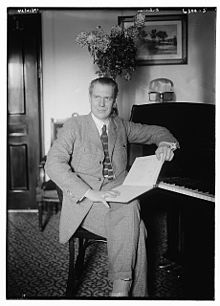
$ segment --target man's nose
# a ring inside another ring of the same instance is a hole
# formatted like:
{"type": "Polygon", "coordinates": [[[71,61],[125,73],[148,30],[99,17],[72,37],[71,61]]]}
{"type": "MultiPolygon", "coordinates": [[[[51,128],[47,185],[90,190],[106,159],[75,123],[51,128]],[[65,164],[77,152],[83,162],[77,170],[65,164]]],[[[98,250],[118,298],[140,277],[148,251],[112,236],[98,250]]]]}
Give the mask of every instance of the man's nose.
{"type": "Polygon", "coordinates": [[[105,99],[103,98],[101,98],[99,102],[100,106],[103,106],[101,107],[105,106],[105,99]]]}

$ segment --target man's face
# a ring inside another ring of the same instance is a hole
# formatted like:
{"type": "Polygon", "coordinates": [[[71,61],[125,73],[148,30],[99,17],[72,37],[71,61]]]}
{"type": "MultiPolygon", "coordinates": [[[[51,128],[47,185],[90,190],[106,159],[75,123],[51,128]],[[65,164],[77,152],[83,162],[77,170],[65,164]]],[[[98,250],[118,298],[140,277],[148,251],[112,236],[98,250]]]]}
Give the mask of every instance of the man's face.
{"type": "Polygon", "coordinates": [[[113,106],[115,102],[114,95],[114,91],[112,86],[110,85],[104,85],[99,83],[95,83],[92,92],[90,96],[91,110],[94,115],[99,119],[104,121],[105,120],[110,116],[112,109],[113,106]]]}

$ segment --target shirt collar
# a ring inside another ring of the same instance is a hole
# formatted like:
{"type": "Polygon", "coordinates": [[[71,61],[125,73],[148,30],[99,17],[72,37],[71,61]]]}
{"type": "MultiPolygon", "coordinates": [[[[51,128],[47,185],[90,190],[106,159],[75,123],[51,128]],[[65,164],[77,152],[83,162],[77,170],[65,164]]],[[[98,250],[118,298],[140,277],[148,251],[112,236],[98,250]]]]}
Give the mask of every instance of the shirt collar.
{"type": "Polygon", "coordinates": [[[102,132],[102,128],[105,123],[107,132],[108,134],[109,119],[108,119],[104,121],[101,120],[96,117],[95,117],[93,113],[91,113],[91,115],[95,123],[100,135],[101,135],[102,132]]]}

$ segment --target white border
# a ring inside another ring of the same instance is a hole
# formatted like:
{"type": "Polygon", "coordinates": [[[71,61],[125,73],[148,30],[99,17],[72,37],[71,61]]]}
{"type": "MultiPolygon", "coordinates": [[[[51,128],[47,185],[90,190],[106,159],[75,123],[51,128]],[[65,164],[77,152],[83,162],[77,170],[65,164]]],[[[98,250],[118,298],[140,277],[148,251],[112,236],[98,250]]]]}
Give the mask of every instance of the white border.
{"type": "MultiPolygon", "coordinates": [[[[134,1],[128,0],[113,1],[109,0],[107,5],[103,5],[103,0],[78,1],[78,2],[70,0],[56,1],[43,0],[35,1],[28,0],[22,1],[9,0],[7,1],[2,0],[0,6],[0,35],[1,39],[0,56],[0,68],[1,88],[0,92],[1,96],[1,109],[0,113],[1,133],[1,146],[0,153],[2,163],[1,168],[0,184],[1,188],[0,224],[2,242],[0,262],[1,264],[0,269],[1,273],[0,282],[0,301],[2,304],[19,304],[28,303],[33,305],[53,303],[53,305],[57,305],[69,303],[73,304],[88,305],[88,304],[101,305],[104,303],[110,304],[113,302],[107,300],[95,301],[81,300],[67,301],[63,300],[51,301],[18,300],[12,301],[11,300],[5,301],[5,294],[6,290],[5,279],[6,271],[5,267],[6,257],[6,250],[5,246],[6,234],[6,165],[6,115],[6,59],[7,55],[6,50],[6,37],[7,33],[6,22],[6,15],[7,7],[78,7],[169,7],[217,7],[217,29],[216,36],[217,40],[216,49],[216,81],[216,106],[217,136],[219,131],[219,109],[218,105],[219,101],[219,86],[217,87],[219,80],[219,56],[220,52],[219,43],[219,0],[186,0],[172,1],[168,0],[164,1],[138,0],[134,1]]],[[[219,226],[219,216],[218,189],[216,188],[217,193],[216,202],[216,270],[215,282],[216,294],[215,301],[141,301],[121,301],[117,300],[113,301],[114,306],[131,303],[148,305],[152,303],[155,305],[163,303],[163,305],[178,304],[176,303],[195,305],[202,303],[203,305],[207,305],[219,302],[219,294],[220,290],[219,277],[219,226]]],[[[216,186],[220,186],[219,183],[218,173],[219,165],[219,142],[216,136],[216,167],[217,171],[216,176],[216,186]]]]}

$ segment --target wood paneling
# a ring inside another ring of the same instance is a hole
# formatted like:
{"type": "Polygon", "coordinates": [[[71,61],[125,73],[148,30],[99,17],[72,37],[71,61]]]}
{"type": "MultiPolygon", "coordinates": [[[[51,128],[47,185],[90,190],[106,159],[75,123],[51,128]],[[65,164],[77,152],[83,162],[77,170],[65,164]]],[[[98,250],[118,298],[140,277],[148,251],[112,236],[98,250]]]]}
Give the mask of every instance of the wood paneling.
{"type": "Polygon", "coordinates": [[[9,186],[10,190],[15,190],[13,191],[20,190],[28,190],[28,169],[27,164],[28,166],[27,159],[28,159],[27,152],[27,145],[10,145],[9,148],[9,158],[10,164],[9,162],[10,167],[9,174],[10,172],[9,181],[9,186]]]}
{"type": "Polygon", "coordinates": [[[9,28],[14,29],[10,33],[8,40],[8,72],[8,88],[11,88],[8,92],[8,108],[9,114],[21,114],[25,113],[25,100],[24,102],[25,96],[24,75],[23,66],[24,68],[23,47],[23,33],[18,20],[14,18],[9,18],[9,28]]]}

